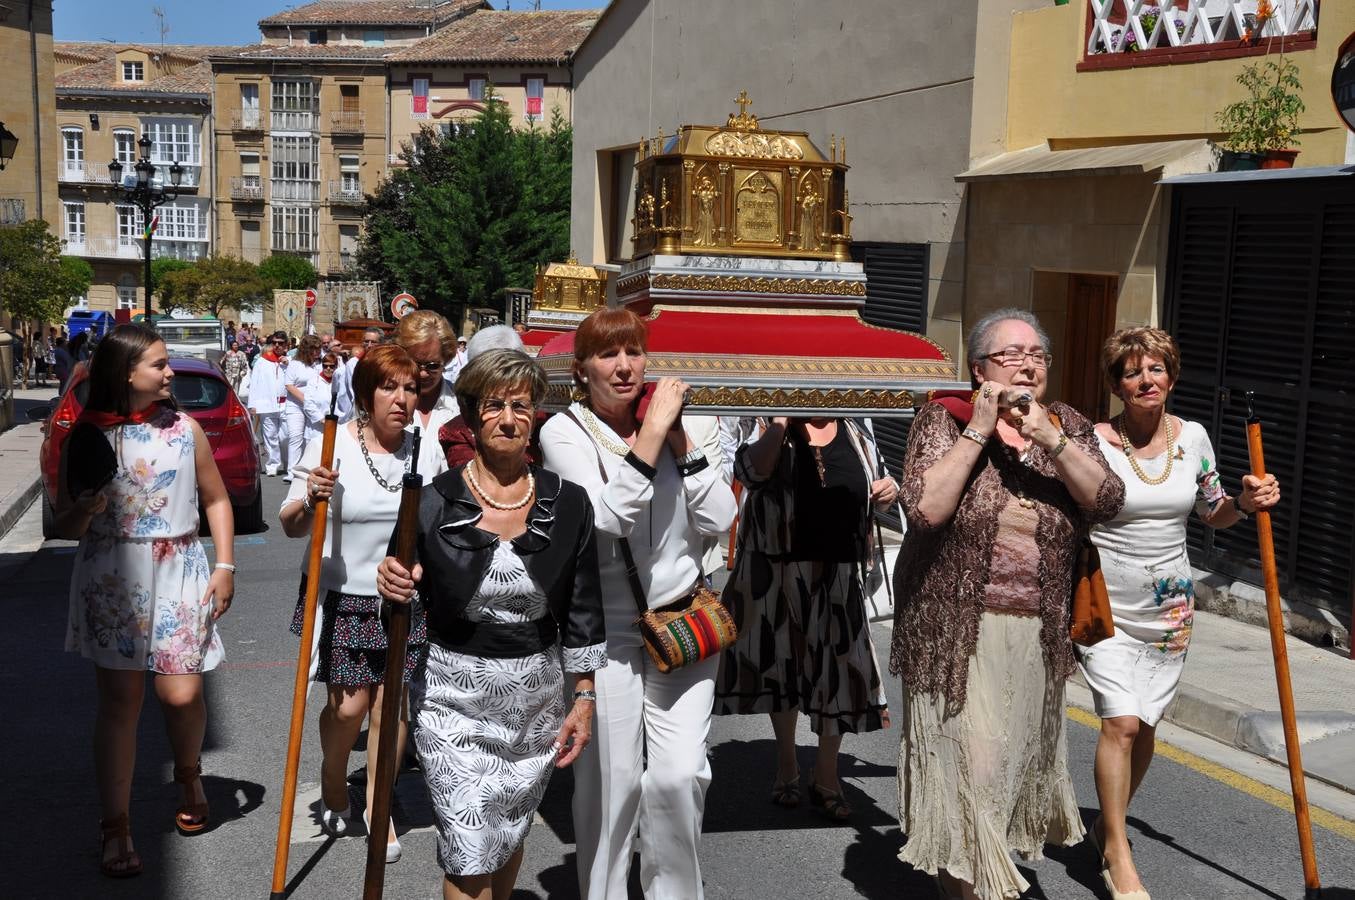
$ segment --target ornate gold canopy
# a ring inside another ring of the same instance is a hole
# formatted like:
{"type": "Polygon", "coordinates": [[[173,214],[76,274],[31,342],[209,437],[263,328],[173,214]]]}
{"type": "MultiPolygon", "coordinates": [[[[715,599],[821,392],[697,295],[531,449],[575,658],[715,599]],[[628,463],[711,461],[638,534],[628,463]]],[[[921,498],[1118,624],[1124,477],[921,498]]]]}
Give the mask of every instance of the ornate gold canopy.
{"type": "Polygon", "coordinates": [[[652,255],[734,255],[773,258],[849,260],[851,214],[845,183],[845,140],[832,139],[828,156],[817,148],[805,132],[764,130],[748,108],[751,102],[744,91],[739,93],[739,113],[729,115],[725,126],[681,126],[675,135],[642,139],[637,154],[637,186],[633,223],[634,259],[652,255]]]}

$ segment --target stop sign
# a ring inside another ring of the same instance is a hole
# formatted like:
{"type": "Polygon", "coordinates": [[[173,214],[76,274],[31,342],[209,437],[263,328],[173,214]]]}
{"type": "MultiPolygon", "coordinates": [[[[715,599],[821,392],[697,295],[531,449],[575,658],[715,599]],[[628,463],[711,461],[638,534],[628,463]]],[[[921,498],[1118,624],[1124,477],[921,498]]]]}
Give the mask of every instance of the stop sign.
{"type": "Polygon", "coordinates": [[[305,305],[307,309],[311,309],[315,307],[318,297],[317,292],[313,289],[307,289],[305,293],[305,305]]]}

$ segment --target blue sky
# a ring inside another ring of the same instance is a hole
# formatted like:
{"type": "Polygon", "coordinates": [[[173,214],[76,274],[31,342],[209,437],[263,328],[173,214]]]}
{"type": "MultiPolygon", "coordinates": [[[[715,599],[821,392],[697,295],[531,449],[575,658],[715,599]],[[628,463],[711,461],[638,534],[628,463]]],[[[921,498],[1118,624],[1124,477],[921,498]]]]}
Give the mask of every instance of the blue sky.
{"type": "MultiPolygon", "coordinates": [[[[54,35],[57,40],[110,40],[116,42],[159,42],[158,19],[151,11],[156,4],[165,11],[169,32],[165,39],[167,43],[194,44],[245,44],[258,40],[257,20],[303,2],[282,0],[230,0],[220,5],[212,0],[141,0],[115,2],[105,0],[54,0],[54,35]]],[[[607,0],[542,0],[542,9],[603,8],[607,0]]],[[[490,0],[495,8],[530,9],[529,0],[490,0]]]]}

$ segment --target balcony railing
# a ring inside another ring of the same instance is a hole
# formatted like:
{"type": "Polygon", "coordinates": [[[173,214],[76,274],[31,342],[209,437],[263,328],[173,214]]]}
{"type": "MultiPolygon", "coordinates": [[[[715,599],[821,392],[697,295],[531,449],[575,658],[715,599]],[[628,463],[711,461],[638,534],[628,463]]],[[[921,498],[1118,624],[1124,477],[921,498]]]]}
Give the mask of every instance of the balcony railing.
{"type": "Polygon", "coordinates": [[[348,252],[328,252],[323,254],[322,271],[326,273],[346,273],[351,271],[355,263],[355,254],[348,252]]]}
{"type": "Polygon", "coordinates": [[[275,202],[282,201],[320,201],[320,186],[318,182],[308,181],[298,181],[273,179],[271,183],[271,200],[275,202]]]}
{"type": "Polygon", "coordinates": [[[142,241],[124,237],[85,237],[78,241],[67,238],[64,253],[68,255],[108,259],[133,259],[138,260],[142,258],[142,241]]]}
{"type": "Polygon", "coordinates": [[[263,117],[259,109],[243,109],[233,112],[231,119],[231,127],[233,131],[241,132],[262,131],[263,127],[263,117]]]}
{"type": "Polygon", "coordinates": [[[328,194],[329,200],[332,204],[351,205],[361,205],[364,201],[364,195],[360,186],[342,181],[330,181],[328,185],[328,194]]]}
{"type": "Polygon", "coordinates": [[[365,116],[363,112],[349,111],[337,111],[331,113],[330,120],[332,133],[357,134],[365,133],[365,116]]]}
{"type": "MultiPolygon", "coordinates": [[[[108,163],[85,161],[80,162],[62,161],[58,171],[59,182],[111,186],[110,176],[108,163]]],[[[193,190],[198,187],[201,170],[200,165],[189,163],[181,163],[183,169],[179,189],[193,190]]],[[[153,160],[157,168],[152,183],[157,187],[166,186],[168,182],[168,169],[173,161],[153,160]]],[[[136,182],[135,163],[124,163],[122,182],[123,186],[134,186],[136,182]]]]}
{"type": "Polygon", "coordinates": [[[14,198],[0,198],[0,226],[18,225],[26,221],[26,207],[25,200],[14,198]]]}
{"type": "Polygon", "coordinates": [[[317,114],[314,110],[301,111],[273,110],[271,114],[271,126],[273,131],[312,132],[317,128],[317,114]]]}
{"type": "Polygon", "coordinates": [[[240,201],[263,201],[263,184],[260,176],[238,176],[230,178],[230,199],[240,201]]]}
{"type": "Polygon", "coordinates": [[[1092,22],[1087,45],[1088,54],[1117,54],[1169,48],[1203,48],[1207,45],[1287,37],[1316,29],[1316,9],[1314,0],[1274,0],[1266,5],[1270,12],[1260,8],[1260,0],[1089,0],[1092,22]]]}

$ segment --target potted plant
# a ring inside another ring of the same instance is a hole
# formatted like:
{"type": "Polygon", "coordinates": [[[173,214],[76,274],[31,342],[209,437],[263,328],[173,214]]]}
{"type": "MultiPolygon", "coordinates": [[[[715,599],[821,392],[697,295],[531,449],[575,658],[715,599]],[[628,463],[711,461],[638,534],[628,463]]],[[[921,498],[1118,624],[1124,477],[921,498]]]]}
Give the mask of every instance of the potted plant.
{"type": "Polygon", "coordinates": [[[1236,80],[1248,90],[1247,98],[1228,105],[1215,115],[1221,128],[1229,133],[1223,164],[1225,170],[1292,167],[1299,151],[1293,148],[1299,144],[1299,116],[1306,109],[1300,95],[1302,89],[1297,65],[1283,55],[1277,59],[1266,59],[1263,63],[1246,65],[1236,80]]]}

